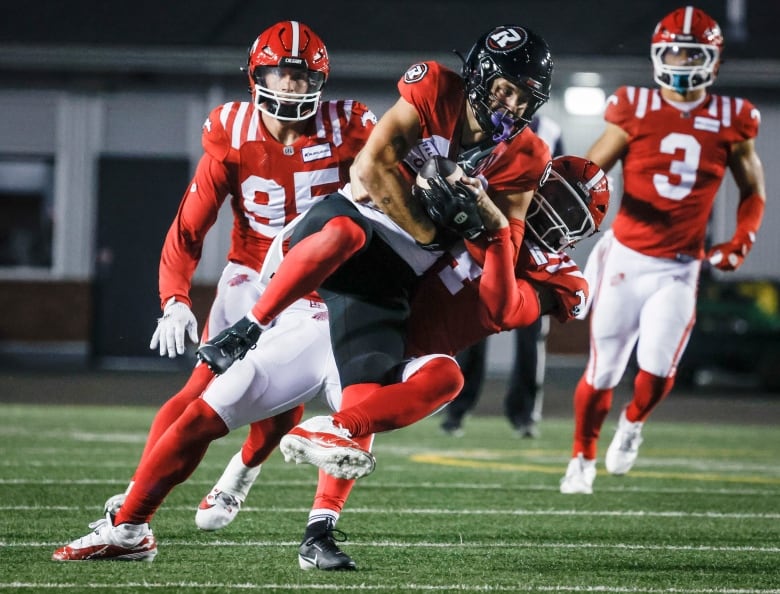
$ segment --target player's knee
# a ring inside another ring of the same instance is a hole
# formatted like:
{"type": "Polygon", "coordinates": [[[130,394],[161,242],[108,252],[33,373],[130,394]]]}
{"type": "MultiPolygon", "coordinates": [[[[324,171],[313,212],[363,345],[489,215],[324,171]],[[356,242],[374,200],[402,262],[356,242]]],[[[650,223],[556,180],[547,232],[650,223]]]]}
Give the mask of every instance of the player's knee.
{"type": "Polygon", "coordinates": [[[439,397],[447,402],[455,398],[462,389],[464,384],[464,377],[459,365],[453,357],[442,354],[432,354],[414,359],[405,366],[401,377],[402,381],[408,381],[413,375],[421,373],[436,378],[436,382],[431,386],[439,397]]]}
{"type": "Polygon", "coordinates": [[[216,439],[223,436],[229,432],[229,428],[219,414],[206,402],[202,399],[198,399],[188,405],[179,419],[174,425],[181,435],[181,440],[185,440],[191,435],[206,436],[216,439]]]}

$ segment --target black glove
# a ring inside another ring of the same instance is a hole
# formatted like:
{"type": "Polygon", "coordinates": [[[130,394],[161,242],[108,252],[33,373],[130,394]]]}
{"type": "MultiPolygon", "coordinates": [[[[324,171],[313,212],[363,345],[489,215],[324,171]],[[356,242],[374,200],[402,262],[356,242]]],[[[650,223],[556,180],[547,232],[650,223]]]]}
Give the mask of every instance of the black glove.
{"type": "Polygon", "coordinates": [[[461,181],[462,171],[454,162],[439,156],[434,156],[423,164],[413,188],[413,193],[419,200],[430,218],[437,226],[450,231],[467,240],[475,240],[486,230],[479,214],[474,191],[461,181]]]}

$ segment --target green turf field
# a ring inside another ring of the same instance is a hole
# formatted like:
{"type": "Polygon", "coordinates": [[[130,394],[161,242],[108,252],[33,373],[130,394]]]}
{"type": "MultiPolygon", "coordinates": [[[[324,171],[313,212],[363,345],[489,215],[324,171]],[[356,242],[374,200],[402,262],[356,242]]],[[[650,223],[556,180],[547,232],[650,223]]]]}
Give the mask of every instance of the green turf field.
{"type": "MultiPolygon", "coordinates": [[[[87,524],[99,517],[104,499],[123,490],[136,462],[154,409],[144,408],[0,405],[0,591],[5,592],[450,592],[653,592],[738,594],[780,592],[780,438],[777,427],[649,422],[638,463],[627,478],[607,476],[601,462],[593,496],[561,495],[556,487],[568,460],[571,422],[546,419],[540,440],[516,439],[503,418],[471,417],[464,438],[442,436],[435,418],[376,439],[377,471],[359,482],[338,526],[350,536],[342,548],[358,562],[357,573],[302,572],[295,557],[317,478],[313,467],[284,464],[278,452],[268,461],[241,514],[233,524],[219,533],[202,533],[194,526],[194,509],[240,444],[244,430],[215,443],[195,475],[172,493],[151,524],[160,545],[155,563],[111,562],[58,563],[49,560],[55,548],[87,533],[87,524]]],[[[610,420],[605,428],[604,450],[615,426],[610,420]]]]}

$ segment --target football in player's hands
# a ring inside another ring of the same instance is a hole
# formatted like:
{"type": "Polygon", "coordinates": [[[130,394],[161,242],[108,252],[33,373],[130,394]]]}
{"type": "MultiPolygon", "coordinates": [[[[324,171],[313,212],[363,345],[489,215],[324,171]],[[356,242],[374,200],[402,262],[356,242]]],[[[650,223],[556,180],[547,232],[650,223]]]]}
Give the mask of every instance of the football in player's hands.
{"type": "Polygon", "coordinates": [[[465,239],[472,240],[480,236],[485,230],[484,224],[480,216],[476,202],[476,192],[461,180],[465,174],[458,164],[451,160],[437,155],[426,161],[421,168],[416,178],[413,190],[414,195],[418,197],[427,214],[436,225],[452,231],[465,239]]]}

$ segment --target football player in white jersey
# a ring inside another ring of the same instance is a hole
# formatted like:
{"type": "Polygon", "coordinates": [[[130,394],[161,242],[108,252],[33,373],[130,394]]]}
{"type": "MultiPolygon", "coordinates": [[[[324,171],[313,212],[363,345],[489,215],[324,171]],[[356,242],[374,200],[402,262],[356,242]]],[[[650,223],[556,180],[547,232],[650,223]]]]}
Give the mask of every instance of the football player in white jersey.
{"type": "Polygon", "coordinates": [[[584,271],[591,287],[590,358],[574,393],[575,428],[572,458],[560,486],[561,493],[591,493],[596,472],[597,440],[612,403],[613,389],[621,379],[635,345],[639,369],[634,381],[633,398],[621,412],[616,432],[605,456],[606,471],[616,475],[627,474],[637,458],[643,424],[657,405],[668,395],[674,383],[677,364],[687,344],[694,323],[698,280],[703,259],[722,271],[737,270],[749,253],[761,223],[765,202],[764,172],[754,145],[760,122],[759,111],[746,99],[711,94],[708,89],[718,74],[724,40],[718,23],[702,10],[688,5],[671,12],[658,23],[652,37],[651,54],[657,88],[621,87],[606,101],[606,130],[586,154],[607,172],[622,159],[624,189],[620,207],[611,230],[595,245],[584,271]],[[712,206],[726,169],[730,170],[741,195],[732,238],[705,251],[705,233],[712,206]]]}

